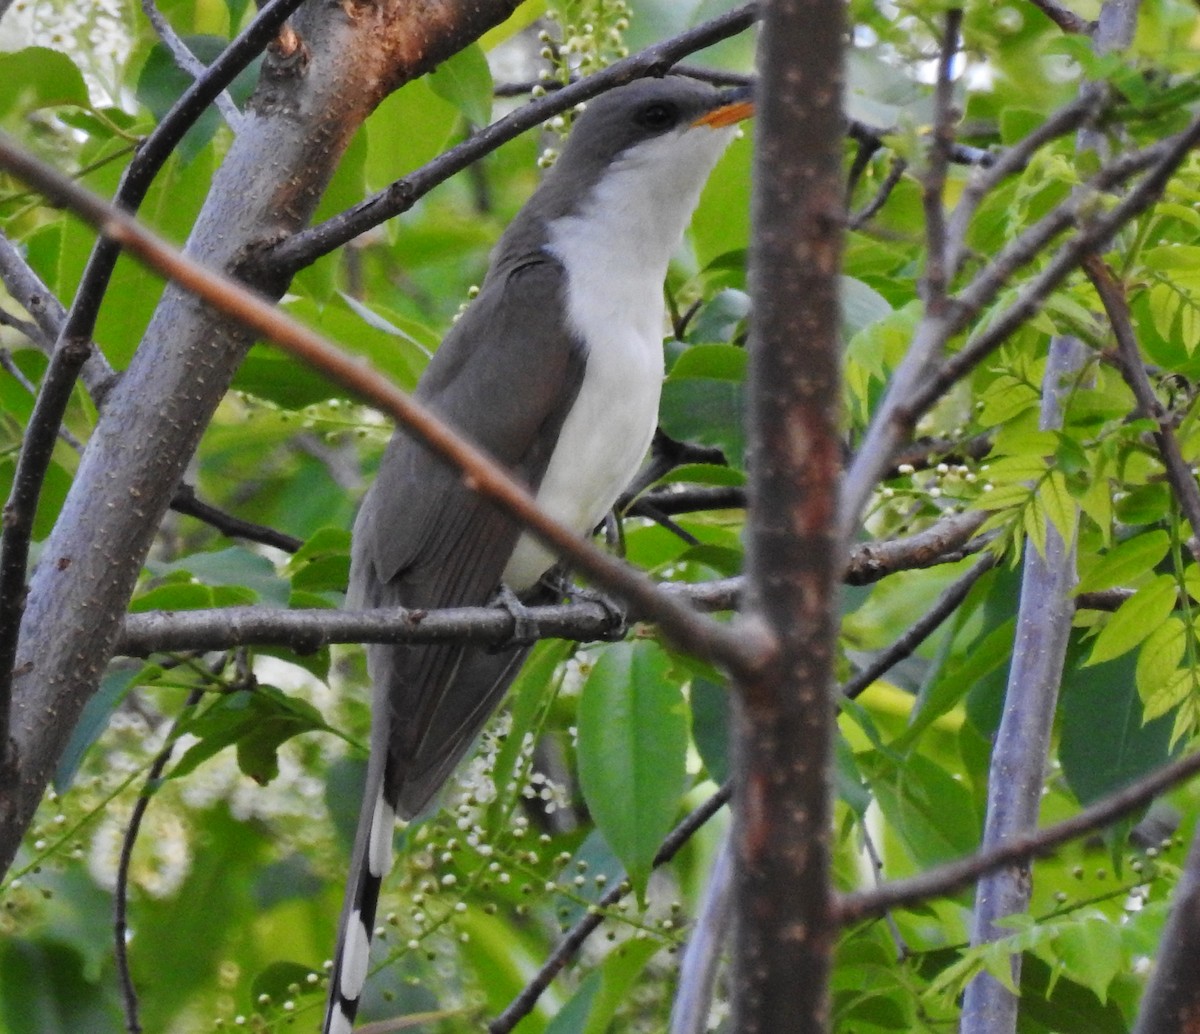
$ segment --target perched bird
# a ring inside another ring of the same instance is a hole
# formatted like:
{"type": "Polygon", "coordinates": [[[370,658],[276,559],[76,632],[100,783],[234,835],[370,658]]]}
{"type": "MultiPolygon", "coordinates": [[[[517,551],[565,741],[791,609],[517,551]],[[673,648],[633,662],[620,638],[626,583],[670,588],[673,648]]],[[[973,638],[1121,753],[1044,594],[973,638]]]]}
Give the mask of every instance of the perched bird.
{"type": "MultiPolygon", "coordinates": [[[[748,91],[724,91],[678,75],[628,84],[588,103],[555,165],[500,239],[480,292],[438,348],[416,390],[416,396],[530,487],[543,510],[584,536],[591,532],[633,477],[654,433],[663,371],[663,280],[706,178],[749,108],[748,91]]],[[[427,805],[473,742],[515,675],[527,649],[442,644],[368,646],[368,665],[374,688],[371,752],[325,1019],[326,1034],[350,1031],[366,976],[371,932],[382,879],[390,869],[396,818],[410,818],[427,805]]],[[[548,598],[540,582],[556,559],[402,427],[394,434],[354,526],[349,603],[359,607],[402,606],[424,608],[483,605],[504,585],[526,603],[548,598]]]]}

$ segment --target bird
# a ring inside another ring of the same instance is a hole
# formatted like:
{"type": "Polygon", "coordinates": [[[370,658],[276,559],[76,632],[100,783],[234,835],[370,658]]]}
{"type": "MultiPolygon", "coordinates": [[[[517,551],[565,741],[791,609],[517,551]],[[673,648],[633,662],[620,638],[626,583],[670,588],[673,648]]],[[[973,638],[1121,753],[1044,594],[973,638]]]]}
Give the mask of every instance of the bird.
{"type": "MultiPolygon", "coordinates": [[[[479,292],[438,347],[415,389],[415,397],[508,469],[534,493],[540,508],[582,536],[590,535],[637,472],[656,428],[663,376],[664,278],[708,176],[752,106],[748,87],[724,90],[678,74],[621,85],[585,104],[557,161],[500,237],[479,292]]],[[[449,643],[367,646],[368,673],[374,687],[367,775],[329,986],[324,1034],[350,1032],[365,982],[373,923],[382,881],[391,867],[397,819],[411,819],[429,805],[499,703],[528,650],[528,644],[496,648],[449,643]]],[[[352,535],[349,607],[435,608],[485,605],[503,591],[526,605],[562,597],[542,579],[556,566],[556,557],[412,434],[397,427],[357,515],[352,535]]]]}

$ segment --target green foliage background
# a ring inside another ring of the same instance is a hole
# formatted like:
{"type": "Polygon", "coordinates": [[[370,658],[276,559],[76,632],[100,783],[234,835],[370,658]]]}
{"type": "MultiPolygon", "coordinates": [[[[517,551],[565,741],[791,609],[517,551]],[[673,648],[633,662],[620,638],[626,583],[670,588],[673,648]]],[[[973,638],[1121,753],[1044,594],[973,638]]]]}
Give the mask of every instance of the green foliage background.
{"type": "MultiPolygon", "coordinates": [[[[989,741],[1002,705],[1023,552],[1043,546],[1047,525],[1078,538],[1081,590],[1136,589],[1115,612],[1079,611],[1042,806],[1044,823],[1066,816],[1190,746],[1200,723],[1196,620],[1197,574],[1174,498],[1126,386],[1102,357],[1110,345],[1092,288],[1078,275],[918,428],[946,443],[928,466],[899,468],[875,496],[863,536],[883,539],[922,529],[952,510],[983,509],[1000,563],[918,655],[841,712],[836,873],[841,890],[872,884],[862,836],[869,831],[891,879],[974,851],[984,818],[989,741]],[[1041,373],[1051,334],[1078,335],[1096,358],[1070,396],[1061,432],[1036,430],[1041,373]],[[985,458],[967,459],[961,445],[985,434],[985,458]]],[[[320,1016],[322,965],[333,945],[369,717],[360,651],[342,647],[302,657],[281,650],[115,662],[85,717],[17,864],[0,889],[0,1028],[12,1034],[122,1030],[112,947],[112,889],[121,835],[139,791],[154,793],[132,863],[129,952],[147,1031],[312,1030],[320,1016]],[[171,740],[179,741],[162,783],[145,786],[152,758],[171,740]]],[[[678,959],[726,814],[704,828],[664,872],[649,873],[661,837],[728,776],[727,703],[722,679],[640,627],[621,645],[541,644],[441,810],[406,829],[381,911],[383,930],[365,1018],[427,1013],[422,1030],[472,1031],[510,1002],[567,928],[611,886],[629,878],[631,892],[519,1030],[535,1034],[665,1029],[678,959]]],[[[953,1030],[958,992],[981,966],[1003,978],[1013,946],[1025,951],[1020,1030],[1115,1033],[1129,1028],[1197,809],[1186,787],[1158,803],[1131,840],[1129,823],[1036,863],[1032,911],[1000,945],[968,950],[969,894],[938,900],[845,932],[836,956],[834,1030],[858,1033],[953,1030]]],[[[192,520],[169,516],[132,606],[137,610],[223,606],[338,607],[347,574],[348,526],[390,429],[296,361],[257,345],[204,439],[193,473],[203,498],[307,541],[297,556],[231,542],[192,520]]],[[[528,133],[423,199],[416,208],[298,275],[284,306],[410,388],[485,265],[489,247],[534,186],[545,139],[528,133]]],[[[848,112],[887,134],[853,189],[852,210],[874,196],[898,158],[909,165],[877,216],[847,237],[845,259],[846,433],[859,437],[917,322],[924,238],[920,185],[940,3],[853,1],[848,112]]],[[[132,149],[186,84],[134,5],[59,3],[14,7],[0,28],[0,127],[109,196],[132,149]],[[112,47],[80,43],[92,29],[110,31],[112,47]]],[[[1122,95],[1102,129],[1114,150],[1145,144],[1179,129],[1196,104],[1200,25],[1194,4],[1146,0],[1132,53],[1100,59],[1025,2],[967,4],[959,95],[965,144],[988,149],[1014,144],[1093,78],[1112,80],[1122,95]]],[[[539,29],[564,46],[533,68],[594,67],[727,8],[727,4],[578,2],[553,12],[535,2],[469,52],[385,101],[352,143],[318,215],[330,216],[430,159],[508,101],[493,100],[491,73],[539,29]]],[[[715,172],[668,285],[674,312],[699,305],[679,339],[669,341],[661,426],[674,437],[723,449],[728,466],[688,465],[666,482],[733,487],[745,484],[744,389],[751,140],[737,141],[715,172]]],[[[1197,161],[1190,158],[1158,206],[1122,233],[1107,258],[1127,287],[1143,347],[1190,463],[1200,452],[1195,404],[1200,317],[1197,161]]],[[[1050,144],[987,198],[970,228],[968,276],[1089,175],[1070,136],[1050,144]]],[[[741,571],[743,512],[723,509],[678,518],[693,543],[642,519],[625,522],[627,557],[663,580],[701,581],[741,571]]],[[[903,572],[844,594],[843,670],[894,640],[971,562],[903,572]]],[[[88,228],[11,180],[0,179],[2,225],[52,291],[69,301],[94,238],[88,228]]],[[[183,241],[231,137],[214,112],[199,123],[160,176],[140,214],[164,236],[183,241]]],[[[114,366],[126,364],[159,297],[158,281],[122,259],[95,336],[114,366]]],[[[162,9],[199,55],[209,59],[250,15],[244,1],[174,0],[162,9]]],[[[0,375],[0,493],[7,494],[32,396],[14,375],[0,375]]],[[[69,486],[77,454],[60,442],[39,513],[36,538],[44,537],[69,486]]],[[[0,328],[16,368],[36,384],[46,359],[16,332],[0,328]]],[[[749,70],[754,42],[746,36],[700,56],[715,66],[749,70]]],[[[67,428],[84,440],[97,414],[80,389],[67,428]]],[[[972,172],[956,165],[947,188],[952,202],[972,172]]],[[[1026,268],[978,324],[1013,300],[1026,268]]],[[[254,76],[232,90],[244,101],[254,76]]]]}

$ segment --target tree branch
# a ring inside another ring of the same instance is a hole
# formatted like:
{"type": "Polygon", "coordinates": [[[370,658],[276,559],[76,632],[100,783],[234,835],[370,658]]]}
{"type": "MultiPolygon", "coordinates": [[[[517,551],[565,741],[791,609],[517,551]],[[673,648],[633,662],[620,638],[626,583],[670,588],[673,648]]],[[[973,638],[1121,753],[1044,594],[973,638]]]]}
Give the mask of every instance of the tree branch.
{"type": "MultiPolygon", "coordinates": [[[[141,8],[161,41],[181,70],[197,81],[207,73],[208,69],[187,46],[152,0],[141,0],[141,8]]],[[[214,99],[214,103],[228,126],[236,133],[241,125],[241,115],[227,89],[223,89],[214,99]]]]}
{"type": "Polygon", "coordinates": [[[603,92],[642,77],[664,75],[680,58],[745,30],[757,19],[757,3],[748,3],[669,40],[665,40],[593,74],[549,93],[473,134],[470,138],[364,201],[314,227],[279,242],[265,259],[281,276],[291,274],[409,208],[430,190],[508,141],[577,104],[603,92]]]}
{"type": "MultiPolygon", "coordinates": [[[[28,424],[3,519],[3,540],[0,546],[0,771],[4,768],[9,749],[8,726],[19,630],[26,599],[25,581],[31,535],[38,501],[61,423],[80,371],[91,352],[90,342],[100,305],[121,248],[114,237],[101,237],[93,248],[73,304],[64,321],[28,424]]],[[[251,24],[217,60],[207,74],[195,82],[174,105],[137,152],[122,176],[114,206],[136,212],[156,175],[188,129],[229,81],[248,65],[302,0],[270,0],[251,24]]],[[[76,185],[65,177],[57,177],[60,183],[51,196],[65,196],[76,185]]]]}
{"type": "MultiPolygon", "coordinates": [[[[365,611],[297,610],[250,606],[173,612],[155,611],[127,615],[114,653],[134,656],[178,650],[221,650],[250,645],[280,645],[304,654],[334,643],[397,642],[426,642],[460,638],[487,643],[505,642],[513,632],[511,613],[501,608],[457,608],[429,611],[396,608],[365,611]]],[[[862,544],[853,552],[844,574],[845,584],[868,585],[900,571],[957,562],[983,548],[984,541],[971,538],[985,514],[954,514],[907,538],[862,544]]],[[[613,630],[612,615],[597,603],[583,602],[529,610],[530,628],[537,638],[555,637],[580,641],[604,640],[613,630]]],[[[700,613],[737,610],[745,581],[737,576],[700,583],[657,582],[657,591],[700,613]]],[[[651,621],[654,616],[633,607],[626,616],[632,621],[651,621]]],[[[1124,598],[1108,593],[1102,609],[1114,609],[1124,598]]]]}
{"type": "Polygon", "coordinates": [[[934,124],[927,151],[927,165],[923,177],[922,201],[925,218],[926,248],[926,263],[922,285],[925,304],[930,311],[938,311],[945,303],[948,279],[944,192],[947,171],[957,115],[953,101],[953,63],[958,49],[963,13],[961,8],[952,8],[946,12],[934,93],[934,124]]]}
{"type": "Polygon", "coordinates": [[[957,892],[986,873],[1008,866],[1022,864],[1070,841],[1092,834],[1149,804],[1154,798],[1200,773],[1200,750],[1168,764],[1089,806],[1070,818],[1042,829],[1016,835],[1001,844],[985,849],[959,860],[938,866],[912,878],[888,882],[874,890],[843,896],[837,906],[838,921],[844,926],[885,915],[888,911],[957,892]]]}
{"type": "Polygon", "coordinates": [[[751,463],[746,553],[748,626],[766,628],[778,646],[756,673],[734,672],[734,937],[731,1005],[733,1028],[744,1034],[816,1032],[826,1027],[834,936],[830,874],[832,823],[831,765],[835,724],[833,664],[837,634],[838,584],[847,556],[836,525],[838,486],[841,471],[839,297],[845,188],[842,169],[844,6],[839,0],[801,0],[767,5],[760,45],[761,95],[757,100],[750,276],[754,315],[749,338],[748,433],[751,463]]]}
{"type": "Polygon", "coordinates": [[[1169,417],[1155,394],[1146,371],[1123,287],[1098,254],[1084,258],[1083,268],[1098,293],[1116,340],[1118,366],[1124,379],[1135,396],[1138,416],[1152,420],[1157,426],[1154,437],[1176,498],[1192,530],[1189,546],[1193,556],[1200,555],[1200,493],[1195,474],[1183,456],[1169,417]]]}
{"type": "MultiPolygon", "coordinates": [[[[1003,712],[991,753],[983,849],[998,846],[1035,828],[1042,798],[1045,768],[1064,661],[1075,609],[1071,594],[1076,581],[1075,540],[1065,541],[1047,517],[1043,549],[1026,548],[1012,659],[1005,692],[1003,712]]],[[[1028,867],[1021,865],[990,871],[977,886],[971,934],[972,947],[1003,937],[998,920],[1027,910],[1032,888],[1028,867]]],[[[1016,1029],[1018,997],[994,975],[982,971],[968,984],[964,998],[961,1034],[1002,1034],[1016,1029]]],[[[1054,430],[1063,427],[1063,399],[1087,360],[1087,350],[1075,338],[1053,338],[1043,380],[1039,429],[1054,430]]],[[[1011,956],[1012,982],[1020,984],[1021,955],[1011,956]]]]}
{"type": "MultiPolygon", "coordinates": [[[[562,971],[584,942],[604,921],[605,911],[616,905],[629,890],[618,881],[570,930],[535,975],[499,1016],[488,1024],[488,1034],[509,1034],[522,1019],[529,1014],[557,974],[562,971]]],[[[658,868],[670,861],[698,830],[730,800],[731,788],[727,782],[706,801],[690,813],[666,838],[653,859],[653,867],[658,868]]]]}

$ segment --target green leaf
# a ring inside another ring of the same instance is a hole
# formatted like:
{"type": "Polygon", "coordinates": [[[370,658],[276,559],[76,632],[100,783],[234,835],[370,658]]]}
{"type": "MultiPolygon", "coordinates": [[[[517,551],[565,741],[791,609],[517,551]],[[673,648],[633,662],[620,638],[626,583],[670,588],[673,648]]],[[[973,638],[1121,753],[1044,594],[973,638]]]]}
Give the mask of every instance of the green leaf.
{"type": "Polygon", "coordinates": [[[603,650],[584,684],[578,710],[578,755],[581,790],[598,827],[626,868],[639,895],[643,895],[655,855],[677,812],[686,777],[687,723],[685,703],[677,685],[669,679],[672,661],[656,643],[643,640],[613,645],[603,650]]]}
{"type": "Polygon", "coordinates": [[[744,472],[729,467],[712,464],[703,464],[694,463],[679,465],[659,480],[660,484],[678,483],[724,487],[740,487],[746,484],[746,476],[744,472]]]}
{"type": "Polygon", "coordinates": [[[174,582],[153,588],[133,599],[129,607],[130,613],[142,613],[154,610],[175,611],[211,608],[214,604],[212,589],[205,585],[187,580],[186,582],[174,582]]]}
{"type": "Polygon", "coordinates": [[[1055,957],[1073,980],[1091,990],[1103,1005],[1107,1000],[1108,989],[1115,977],[1126,970],[1127,962],[1122,948],[1120,931],[1106,918],[1088,917],[1075,924],[1066,926],[1055,939],[1055,957]]]}
{"type": "Polygon", "coordinates": [[[738,469],[742,468],[745,448],[744,417],[744,379],[747,362],[745,350],[729,345],[697,345],[684,350],[675,363],[663,387],[660,409],[660,425],[667,434],[676,439],[720,447],[730,464],[738,469]]]}
{"type": "Polygon", "coordinates": [[[429,76],[430,85],[434,93],[453,104],[475,127],[485,127],[491,120],[493,81],[486,57],[481,47],[476,43],[461,50],[439,65],[429,76]]]}
{"type": "Polygon", "coordinates": [[[1177,595],[1177,587],[1174,579],[1168,575],[1159,575],[1122,604],[1109,620],[1098,636],[1085,666],[1090,666],[1115,658],[1137,646],[1165,621],[1174,609],[1177,595]]]}
{"type": "Polygon", "coordinates": [[[717,783],[724,783],[730,777],[729,734],[732,718],[728,687],[710,681],[700,677],[693,677],[691,684],[690,695],[692,723],[692,737],[710,778],[717,783]]]}
{"type": "Polygon", "coordinates": [[[1150,633],[1138,654],[1136,666],[1135,683],[1141,699],[1147,703],[1174,678],[1186,651],[1187,639],[1185,624],[1178,618],[1172,615],[1150,633]]]}
{"type": "Polygon", "coordinates": [[[901,764],[879,752],[871,751],[857,756],[858,765],[866,777],[889,824],[906,844],[914,860],[921,866],[929,866],[964,856],[977,848],[980,831],[979,818],[967,788],[941,767],[919,755],[911,756],[901,764]]]}
{"type": "Polygon", "coordinates": [[[923,691],[909,727],[892,745],[897,749],[906,750],[939,718],[958,704],[981,679],[1007,665],[1011,658],[1015,634],[1015,618],[1009,618],[976,643],[955,662],[947,666],[928,690],[923,691]]]}
{"type": "MultiPolygon", "coordinates": [[[[743,328],[750,311],[750,298],[744,291],[732,288],[727,288],[716,293],[701,309],[688,326],[686,337],[690,343],[730,343],[743,328]]],[[[744,254],[741,258],[744,266],[744,254]]]]}
{"type": "Polygon", "coordinates": [[[1100,558],[1081,578],[1076,588],[1076,593],[1093,592],[1116,587],[1126,586],[1153,570],[1166,555],[1170,547],[1170,535],[1164,530],[1156,529],[1135,536],[1115,546],[1100,558]]]}
{"type": "Polygon", "coordinates": [[[748,354],[745,349],[733,345],[717,344],[701,344],[687,348],[681,353],[671,369],[670,379],[689,378],[706,378],[739,382],[744,381],[748,365],[748,354]]]}
{"type": "Polygon", "coordinates": [[[0,81],[6,85],[0,92],[0,120],[14,112],[25,114],[41,108],[64,105],[89,106],[90,100],[83,76],[71,59],[61,52],[43,47],[29,47],[10,53],[0,54],[0,81]]]}
{"type": "Polygon", "coordinates": [[[236,745],[239,766],[244,773],[264,785],[278,775],[277,749],[282,743],[300,733],[329,729],[318,711],[304,701],[288,696],[275,687],[260,685],[253,691],[243,690],[228,694],[184,725],[182,731],[200,739],[190,747],[170,771],[169,778],[183,777],[227,746],[236,745]]]}
{"type": "Polygon", "coordinates": [[[1076,505],[1068,490],[1065,476],[1059,469],[1052,469],[1041,483],[1038,496],[1046,516],[1065,543],[1069,543],[1073,541],[1077,516],[1076,505]]]}
{"type": "Polygon", "coordinates": [[[1133,654],[1128,653],[1115,660],[1085,669],[1069,663],[1063,679],[1061,736],[1059,756],[1067,782],[1078,801],[1084,806],[1119,789],[1166,762],[1170,753],[1168,747],[1171,724],[1169,720],[1145,722],[1142,704],[1135,685],[1133,654]]]}
{"type": "Polygon", "coordinates": [[[1127,525],[1142,525],[1153,524],[1168,517],[1172,504],[1170,490],[1165,484],[1153,483],[1139,486],[1117,500],[1114,507],[1116,518],[1127,525]]]}
{"type": "Polygon", "coordinates": [[[627,1001],[636,983],[652,957],[661,949],[651,938],[643,941],[631,940],[610,952],[601,966],[602,981],[600,987],[591,1002],[586,1022],[581,1028],[574,1028],[582,1034],[606,1034],[611,1028],[616,1013],[627,1001]]]}
{"type": "Polygon", "coordinates": [[[136,684],[143,670],[141,665],[128,666],[127,661],[110,668],[101,680],[98,690],[90,696],[72,733],[71,739],[59,760],[54,777],[55,790],[62,793],[71,785],[83,756],[105,729],[112,715],[132,686],[136,684]]]}

